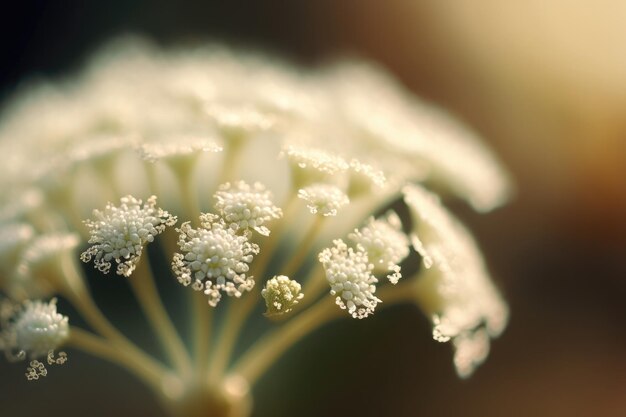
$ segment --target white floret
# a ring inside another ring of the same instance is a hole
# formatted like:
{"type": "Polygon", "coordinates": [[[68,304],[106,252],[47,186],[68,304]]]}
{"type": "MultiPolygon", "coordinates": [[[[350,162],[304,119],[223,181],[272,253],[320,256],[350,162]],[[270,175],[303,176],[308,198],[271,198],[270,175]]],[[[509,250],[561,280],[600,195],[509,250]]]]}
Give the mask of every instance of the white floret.
{"type": "Polygon", "coordinates": [[[338,187],[333,185],[317,183],[298,190],[298,197],[306,202],[309,209],[312,214],[319,214],[323,216],[336,216],[339,210],[348,205],[350,201],[347,195],[338,187]]]}
{"type": "Polygon", "coordinates": [[[180,233],[178,243],[181,253],[176,253],[172,262],[172,269],[181,284],[187,286],[191,284],[194,290],[203,290],[209,297],[209,304],[215,308],[221,298],[222,292],[229,296],[240,297],[243,293],[252,289],[255,283],[253,277],[246,275],[253,258],[259,251],[259,246],[248,241],[248,237],[244,235],[238,235],[234,229],[229,227],[217,216],[204,213],[201,217],[201,227],[197,229],[192,228],[189,222],[184,223],[176,230],[180,233]]]}
{"type": "Polygon", "coordinates": [[[9,341],[9,348],[17,352],[23,352],[22,355],[26,355],[32,359],[46,356],[64,343],[69,336],[69,330],[68,317],[57,313],[56,299],[52,299],[49,303],[38,301],[25,301],[23,307],[14,317],[9,327],[3,333],[3,339],[9,341]]]}
{"type": "Polygon", "coordinates": [[[336,303],[343,309],[347,309],[352,317],[362,319],[373,313],[377,305],[381,300],[375,296],[377,279],[372,274],[373,266],[369,261],[367,255],[362,248],[357,247],[356,251],[349,247],[341,240],[333,240],[334,247],[323,250],[318,257],[324,268],[327,280],[331,288],[331,295],[336,296],[336,303]]]}
{"type": "Polygon", "coordinates": [[[228,225],[236,230],[245,230],[252,229],[262,235],[269,236],[270,231],[264,224],[273,219],[279,219],[282,215],[282,210],[274,205],[272,201],[272,196],[270,192],[266,190],[264,186],[259,183],[252,185],[247,184],[242,180],[233,184],[227,183],[220,186],[214,197],[216,200],[215,208],[220,214],[228,225]]]}
{"type": "Polygon", "coordinates": [[[178,219],[156,206],[156,197],[152,196],[142,205],[142,201],[131,196],[127,196],[120,199],[120,207],[108,203],[104,211],[94,210],[93,215],[95,219],[84,221],[90,232],[89,242],[92,246],[81,255],[81,261],[88,263],[94,258],[94,264],[97,269],[106,274],[110,269],[114,260],[117,264],[116,273],[127,277],[131,275],[140,259],[144,246],[152,241],[169,226],[173,226],[178,219]]]}
{"type": "Polygon", "coordinates": [[[364,248],[368,255],[369,260],[375,265],[375,271],[391,271],[387,278],[395,285],[401,277],[399,264],[409,255],[409,239],[402,231],[402,225],[399,216],[394,212],[389,212],[385,217],[378,219],[370,218],[366,226],[356,230],[348,236],[352,241],[364,248]]]}

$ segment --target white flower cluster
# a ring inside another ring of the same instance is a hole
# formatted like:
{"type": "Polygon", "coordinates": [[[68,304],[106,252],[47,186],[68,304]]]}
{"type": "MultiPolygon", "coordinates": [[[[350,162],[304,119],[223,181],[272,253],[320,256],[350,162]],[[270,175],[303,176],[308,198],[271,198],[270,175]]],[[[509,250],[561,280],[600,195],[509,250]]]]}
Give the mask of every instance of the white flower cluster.
{"type": "Polygon", "coordinates": [[[7,353],[18,358],[23,358],[27,356],[32,359],[47,356],[63,344],[69,336],[69,330],[68,317],[62,315],[57,312],[56,298],[47,303],[40,301],[25,301],[23,305],[7,323],[0,336],[1,344],[7,353]]]}
{"type": "Polygon", "coordinates": [[[304,296],[301,290],[301,286],[298,282],[287,277],[287,276],[280,275],[274,277],[267,281],[265,287],[261,292],[261,294],[265,301],[267,309],[265,315],[269,317],[278,316],[288,313],[293,309],[304,296]]]}
{"type": "Polygon", "coordinates": [[[252,186],[243,181],[239,181],[234,184],[226,183],[220,186],[214,197],[216,198],[215,208],[225,220],[228,225],[236,230],[242,230],[246,231],[250,228],[262,235],[269,236],[270,230],[263,224],[273,219],[279,219],[282,215],[282,210],[274,205],[271,199],[271,193],[265,189],[263,185],[257,182],[252,186]]]}
{"type": "Polygon", "coordinates": [[[254,256],[259,253],[259,246],[248,241],[248,236],[237,234],[235,229],[230,227],[218,216],[211,214],[201,214],[201,227],[197,229],[192,228],[190,222],[185,222],[176,230],[180,233],[178,243],[181,253],[176,253],[172,262],[172,268],[179,282],[183,285],[187,286],[191,284],[194,290],[202,291],[209,296],[209,304],[214,307],[219,303],[223,292],[229,296],[240,297],[243,292],[252,290],[255,283],[253,277],[246,275],[254,256]]]}
{"type": "Polygon", "coordinates": [[[309,209],[312,214],[320,214],[323,216],[336,216],[340,209],[349,204],[349,197],[339,188],[337,186],[319,183],[317,183],[298,190],[298,197],[306,202],[309,209]]]}
{"type": "Polygon", "coordinates": [[[419,298],[429,300],[421,304],[433,320],[433,335],[436,340],[443,342],[453,339],[456,352],[455,361],[459,375],[465,377],[470,375],[473,371],[485,358],[488,351],[489,337],[496,337],[503,331],[507,321],[507,308],[491,281],[476,243],[467,230],[441,205],[437,196],[416,185],[404,187],[405,200],[410,209],[414,222],[414,229],[411,237],[415,249],[423,256],[423,265],[426,270],[416,283],[419,298]]]}
{"type": "MultiPolygon", "coordinates": [[[[209,212],[214,208],[216,214],[202,214],[198,228],[187,221],[177,228],[179,252],[173,256],[172,268],[179,282],[209,295],[209,304],[216,307],[223,294],[238,297],[255,286],[249,265],[261,249],[250,240],[269,235],[270,222],[282,221],[267,243],[278,250],[291,239],[306,236],[301,266],[310,261],[311,253],[335,243],[317,255],[338,305],[359,319],[372,314],[381,300],[376,296],[377,274],[386,274],[394,285],[400,278],[400,266],[410,254],[409,242],[422,257],[423,267],[415,277],[404,277],[393,290],[406,286],[415,291],[415,301],[432,319],[435,339],[453,342],[458,373],[467,376],[487,355],[489,339],[498,335],[506,325],[507,308],[490,280],[476,244],[465,229],[420,184],[427,184],[437,193],[462,198],[478,210],[487,211],[505,203],[511,191],[507,173],[473,133],[437,109],[408,95],[399,85],[370,64],[345,62],[306,73],[260,55],[236,53],[217,46],[172,52],[162,51],[142,41],[133,40],[115,44],[99,55],[73,83],[51,83],[32,88],[7,107],[0,122],[0,154],[7,156],[0,168],[0,291],[14,298],[39,297],[60,293],[59,259],[66,259],[80,239],[92,245],[80,257],[106,274],[117,263],[117,275],[131,276],[147,244],[178,220],[173,214],[209,212]],[[413,229],[409,240],[396,213],[372,219],[373,214],[402,201],[403,196],[411,211],[413,229]],[[299,197],[311,212],[326,217],[309,233],[299,233],[306,210],[297,211],[299,197]],[[106,206],[85,223],[87,235],[81,221],[94,207],[106,206]],[[131,196],[159,194],[160,209],[154,196],[144,202],[131,196]],[[285,203],[285,217],[272,198],[285,203]],[[108,203],[124,196],[119,206],[108,203]]],[[[264,290],[269,310],[285,311],[301,297],[296,281],[275,277],[264,290]]],[[[40,375],[37,363],[32,375],[40,375]]]]}
{"type": "Polygon", "coordinates": [[[399,264],[409,255],[409,241],[406,235],[402,231],[402,224],[398,215],[394,212],[389,212],[384,218],[378,219],[370,218],[366,226],[356,230],[348,236],[350,239],[363,248],[367,252],[369,260],[375,264],[375,271],[391,271],[387,278],[395,285],[401,277],[400,268],[399,264]]]}
{"type": "Polygon", "coordinates": [[[363,319],[373,313],[377,305],[381,300],[375,296],[377,279],[372,274],[373,266],[369,261],[367,255],[363,249],[358,247],[356,251],[345,244],[341,239],[333,241],[335,247],[324,249],[318,257],[324,268],[327,280],[331,288],[331,295],[336,296],[336,302],[342,309],[346,309],[355,318],[363,319]]]}
{"type": "Polygon", "coordinates": [[[90,232],[89,243],[93,245],[81,254],[81,260],[87,263],[94,259],[94,266],[103,273],[108,273],[114,260],[118,264],[116,273],[127,277],[131,275],[140,259],[144,246],[153,241],[156,236],[164,231],[167,226],[173,226],[178,219],[156,206],[156,196],[152,196],[142,206],[142,201],[129,195],[120,199],[120,207],[108,203],[104,211],[94,210],[93,215],[95,219],[84,221],[90,232]]]}

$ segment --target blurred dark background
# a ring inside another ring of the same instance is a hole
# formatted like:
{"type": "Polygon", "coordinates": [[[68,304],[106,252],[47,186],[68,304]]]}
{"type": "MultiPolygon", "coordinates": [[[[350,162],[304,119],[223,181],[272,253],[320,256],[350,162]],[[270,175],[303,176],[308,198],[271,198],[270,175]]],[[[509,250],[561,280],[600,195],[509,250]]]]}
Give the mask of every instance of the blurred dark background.
{"type": "MultiPolygon", "coordinates": [[[[364,322],[344,320],[315,333],[283,358],[279,365],[262,380],[255,394],[257,416],[625,416],[626,412],[626,48],[626,7],[619,1],[580,2],[556,1],[501,2],[494,0],[443,2],[351,0],[285,1],[270,0],[173,2],[161,1],[49,1],[3,2],[0,18],[0,98],[7,99],[25,80],[59,75],[76,69],[101,44],[122,33],[141,33],[165,45],[215,39],[269,49],[305,63],[314,63],[345,55],[359,55],[382,63],[415,93],[446,108],[480,132],[510,168],[517,182],[517,197],[511,204],[493,213],[479,216],[460,204],[457,212],[477,235],[495,279],[511,305],[512,317],[508,330],[493,345],[490,358],[469,381],[460,381],[453,372],[449,347],[430,340],[428,323],[412,306],[387,310],[364,322]]],[[[35,385],[25,382],[22,366],[0,363],[0,416],[29,416],[44,412],[50,416],[160,415],[146,389],[116,367],[74,353],[67,367],[35,385]]]]}

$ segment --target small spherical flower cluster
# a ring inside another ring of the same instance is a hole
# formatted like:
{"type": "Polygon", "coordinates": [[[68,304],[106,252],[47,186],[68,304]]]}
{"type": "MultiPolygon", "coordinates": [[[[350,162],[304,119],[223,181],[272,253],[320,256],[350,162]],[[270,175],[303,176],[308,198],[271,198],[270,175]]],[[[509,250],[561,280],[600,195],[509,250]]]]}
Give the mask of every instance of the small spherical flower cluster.
{"type": "Polygon", "coordinates": [[[7,329],[3,329],[2,338],[6,349],[18,353],[17,357],[27,356],[33,359],[46,356],[64,343],[69,336],[69,330],[68,317],[62,315],[57,312],[56,298],[47,303],[40,301],[25,301],[22,308],[14,315],[7,329]]]}
{"type": "Polygon", "coordinates": [[[242,180],[233,184],[227,183],[221,185],[214,196],[216,200],[215,208],[229,226],[236,230],[241,230],[245,231],[252,229],[264,236],[269,236],[270,230],[263,224],[273,219],[279,219],[282,215],[282,210],[273,204],[271,193],[265,189],[263,185],[258,182],[251,186],[242,180]]]}
{"type": "Polygon", "coordinates": [[[377,305],[381,300],[375,296],[377,279],[372,275],[373,265],[369,262],[367,254],[360,246],[355,250],[347,246],[341,239],[333,241],[334,247],[323,250],[318,257],[324,268],[327,280],[331,288],[331,295],[336,296],[336,302],[342,309],[346,309],[355,318],[363,319],[373,313],[377,305]]]}
{"type": "Polygon", "coordinates": [[[223,292],[229,296],[240,297],[243,292],[252,290],[255,283],[253,277],[246,275],[254,256],[259,253],[259,246],[248,241],[248,236],[237,234],[235,229],[227,226],[224,220],[213,214],[202,214],[200,218],[201,222],[201,227],[197,229],[192,228],[190,222],[185,222],[176,230],[180,233],[178,243],[181,253],[175,253],[172,263],[172,268],[179,282],[183,285],[187,286],[191,284],[193,289],[199,291],[203,290],[209,297],[209,304],[214,307],[219,303],[223,292]]]}
{"type": "Polygon", "coordinates": [[[368,255],[369,260],[374,263],[375,271],[390,271],[388,278],[393,284],[397,283],[401,276],[399,263],[403,261],[409,254],[409,242],[408,238],[402,231],[402,225],[399,216],[394,212],[389,212],[384,218],[378,219],[370,218],[366,226],[356,230],[348,236],[354,242],[364,248],[368,255]]]}
{"type": "Polygon", "coordinates": [[[267,310],[265,315],[269,317],[278,316],[288,313],[293,309],[304,296],[301,290],[301,286],[298,282],[287,277],[287,276],[280,275],[274,277],[266,282],[265,288],[260,292],[265,301],[267,310]]]}
{"type": "Polygon", "coordinates": [[[81,254],[81,260],[86,263],[90,262],[94,257],[94,266],[103,273],[109,273],[113,260],[118,264],[116,273],[127,277],[131,275],[140,259],[144,246],[148,243],[153,241],[156,236],[164,231],[167,226],[173,226],[178,219],[156,206],[156,196],[151,196],[142,206],[142,201],[129,195],[120,199],[120,207],[108,203],[104,211],[94,210],[93,215],[96,219],[85,221],[91,236],[88,242],[94,245],[81,254]]]}
{"type": "Polygon", "coordinates": [[[312,214],[320,214],[323,216],[336,216],[340,209],[349,204],[349,198],[339,187],[332,185],[317,183],[298,190],[298,197],[306,202],[309,209],[312,214]]]}

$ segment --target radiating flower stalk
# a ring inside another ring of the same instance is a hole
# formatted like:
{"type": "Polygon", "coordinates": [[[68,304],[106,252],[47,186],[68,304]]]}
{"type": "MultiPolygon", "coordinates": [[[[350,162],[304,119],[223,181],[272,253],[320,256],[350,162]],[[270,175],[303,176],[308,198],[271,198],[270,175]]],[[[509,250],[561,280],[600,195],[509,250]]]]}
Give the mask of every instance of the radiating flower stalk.
{"type": "Polygon", "coordinates": [[[455,367],[460,377],[468,377],[487,356],[490,339],[499,335],[507,323],[507,308],[490,279],[478,246],[467,230],[441,202],[441,198],[462,198],[480,212],[502,205],[511,194],[507,175],[489,151],[466,129],[441,112],[409,96],[381,71],[363,63],[344,63],[307,72],[266,57],[214,47],[168,52],[135,40],[114,44],[92,61],[85,73],[71,82],[41,85],[24,92],[6,109],[0,128],[0,150],[6,158],[0,169],[0,284],[2,292],[0,347],[11,360],[30,360],[25,377],[34,380],[48,375],[48,367],[64,363],[76,349],[121,366],[150,386],[165,408],[175,416],[244,416],[250,413],[252,388],[291,346],[330,321],[341,317],[363,319],[402,302],[416,304],[433,324],[433,339],[453,345],[455,367]],[[163,350],[164,357],[153,356],[119,330],[99,309],[89,289],[87,277],[126,280],[163,350]],[[162,280],[177,281],[190,302],[191,338],[176,328],[167,298],[156,286],[162,280]],[[72,304],[89,328],[79,328],[57,308],[56,296],[72,304]],[[265,332],[249,345],[240,345],[248,323],[259,327],[258,319],[266,320],[265,332]],[[170,270],[154,269],[161,259],[171,266],[170,270]],[[397,208],[404,208],[411,216],[402,219],[397,208]]]}

